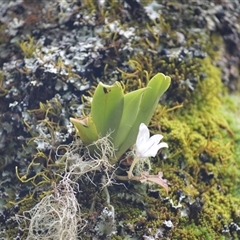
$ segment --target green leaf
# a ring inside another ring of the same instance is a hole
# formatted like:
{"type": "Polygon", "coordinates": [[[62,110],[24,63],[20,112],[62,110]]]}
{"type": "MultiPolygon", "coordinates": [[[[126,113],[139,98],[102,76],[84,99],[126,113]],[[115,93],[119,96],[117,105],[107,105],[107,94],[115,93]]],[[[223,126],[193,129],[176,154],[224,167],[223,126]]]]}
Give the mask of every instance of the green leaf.
{"type": "Polygon", "coordinates": [[[92,143],[98,139],[98,135],[96,127],[90,116],[89,116],[82,119],[80,119],[70,118],[70,120],[73,124],[76,130],[77,134],[78,134],[85,145],[88,145],[92,143]]]}
{"type": "Polygon", "coordinates": [[[171,78],[161,73],[158,73],[150,80],[147,86],[147,89],[143,96],[137,121],[138,126],[139,128],[140,123],[144,123],[148,125],[157,106],[160,98],[163,94],[169,87],[171,82],[171,78]]]}
{"type": "Polygon", "coordinates": [[[110,86],[104,84],[100,82],[97,87],[94,94],[92,102],[91,113],[92,119],[95,124],[99,136],[105,136],[111,132],[116,131],[119,125],[123,109],[123,90],[121,84],[117,82],[110,86]]]}
{"type": "Polygon", "coordinates": [[[115,135],[114,133],[113,136],[113,140],[115,148],[118,149],[120,146],[124,141],[128,141],[127,136],[133,125],[139,112],[141,101],[143,94],[146,89],[147,88],[143,88],[132,92],[130,92],[124,95],[124,104],[123,111],[120,123],[118,128],[115,135]]]}
{"type": "MultiPolygon", "coordinates": [[[[138,132],[139,126],[142,123],[146,123],[144,124],[148,125],[159,101],[159,99],[168,88],[170,86],[171,78],[161,73],[158,73],[150,80],[142,96],[137,117],[136,116],[135,121],[127,135],[126,139],[125,140],[122,144],[117,150],[116,155],[117,158],[120,158],[123,153],[135,143],[138,132]]],[[[129,115],[129,120],[131,117],[131,115],[129,115]]]]}

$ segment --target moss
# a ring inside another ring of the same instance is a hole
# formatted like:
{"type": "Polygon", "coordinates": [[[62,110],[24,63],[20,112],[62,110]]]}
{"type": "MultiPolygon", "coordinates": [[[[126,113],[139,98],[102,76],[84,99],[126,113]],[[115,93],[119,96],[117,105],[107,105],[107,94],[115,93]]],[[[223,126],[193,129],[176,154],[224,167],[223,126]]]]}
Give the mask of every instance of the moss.
{"type": "Polygon", "coordinates": [[[5,31],[7,27],[6,24],[1,23],[0,28],[0,44],[8,42],[9,38],[8,40],[8,36],[6,36],[5,31]]]}
{"type": "Polygon", "coordinates": [[[157,126],[159,121],[166,141],[170,143],[169,156],[155,171],[163,170],[166,178],[170,180],[172,190],[171,195],[175,193],[179,190],[183,190],[186,195],[193,199],[200,196],[204,204],[200,214],[196,222],[189,225],[188,222],[179,224],[180,232],[177,228],[173,235],[173,240],[181,236],[181,239],[185,239],[183,232],[193,235],[192,239],[199,239],[199,237],[206,239],[225,239],[222,235],[223,228],[233,221],[237,221],[235,212],[240,206],[240,200],[231,195],[238,181],[239,171],[236,167],[234,144],[235,138],[231,127],[220,109],[224,100],[223,95],[224,89],[220,79],[220,74],[218,69],[213,66],[208,58],[202,61],[202,68],[207,76],[205,80],[199,82],[195,91],[184,105],[173,112],[159,109],[152,124],[157,126]]]}
{"type": "MultiPolygon", "coordinates": [[[[237,221],[237,210],[240,205],[240,200],[231,195],[234,190],[234,186],[238,183],[239,172],[236,167],[234,145],[235,137],[232,128],[232,122],[234,118],[226,118],[219,109],[225,102],[225,90],[220,78],[220,70],[214,66],[210,58],[206,58],[198,62],[199,71],[206,74],[206,79],[198,81],[194,92],[189,92],[188,96],[184,101],[183,105],[173,109],[159,108],[156,113],[151,124],[153,131],[160,125],[166,141],[170,144],[169,155],[164,161],[158,160],[153,166],[155,172],[163,171],[165,176],[170,182],[171,189],[170,198],[177,204],[178,200],[177,195],[178,191],[183,191],[186,196],[196,202],[199,197],[203,205],[194,219],[187,217],[174,216],[170,208],[158,201],[153,201],[149,198],[144,199],[149,212],[154,212],[155,219],[144,221],[145,228],[151,228],[155,229],[162,224],[164,219],[171,219],[175,224],[178,223],[178,227],[172,232],[172,239],[224,239],[230,237],[230,232],[223,234],[222,230],[232,221],[237,221]]],[[[127,222],[134,222],[131,216],[123,211],[124,219],[128,219],[127,222]]],[[[184,202],[183,204],[190,213],[194,210],[192,206],[184,202]]],[[[138,71],[141,72],[141,67],[136,65],[138,71]]],[[[229,105],[233,104],[228,97],[229,105]]],[[[236,111],[236,107],[232,105],[232,109],[236,111]]],[[[119,208],[117,212],[123,212],[119,208]]],[[[235,128],[238,127],[235,121],[235,128]]]]}
{"type": "Polygon", "coordinates": [[[26,58],[30,58],[33,57],[34,53],[37,48],[36,43],[34,41],[34,37],[28,36],[28,41],[22,41],[19,43],[19,47],[20,47],[23,53],[26,58]]]}
{"type": "Polygon", "coordinates": [[[238,146],[239,146],[240,142],[240,131],[239,112],[240,112],[239,105],[240,104],[239,99],[239,94],[237,93],[235,94],[227,95],[225,103],[221,108],[221,113],[222,113],[229,124],[233,132],[234,142],[233,144],[235,156],[236,156],[236,159],[239,163],[240,150],[238,146]]]}
{"type": "MultiPolygon", "coordinates": [[[[240,163],[240,147],[239,149],[240,141],[240,131],[239,112],[240,114],[239,105],[239,97],[238,93],[231,95],[227,95],[225,104],[223,105],[222,106],[220,110],[221,112],[228,122],[234,134],[233,135],[234,141],[231,143],[232,145],[234,156],[235,161],[236,159],[236,163],[231,167],[234,169],[233,172],[236,172],[240,163]]],[[[233,195],[238,197],[240,196],[240,192],[237,184],[236,184],[233,195]]],[[[239,181],[239,172],[237,175],[239,181]]]]}

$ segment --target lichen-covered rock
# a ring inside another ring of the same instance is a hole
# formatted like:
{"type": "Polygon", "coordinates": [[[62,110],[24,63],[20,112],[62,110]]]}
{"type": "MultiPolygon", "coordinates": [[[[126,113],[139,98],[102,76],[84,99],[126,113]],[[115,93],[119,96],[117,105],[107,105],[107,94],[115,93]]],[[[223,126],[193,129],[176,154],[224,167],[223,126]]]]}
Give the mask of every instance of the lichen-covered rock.
{"type": "MultiPolygon", "coordinates": [[[[100,181],[105,173],[104,168],[88,175],[77,182],[76,196],[86,223],[79,231],[79,238],[90,239],[173,239],[238,239],[240,234],[239,227],[240,192],[237,187],[239,183],[240,132],[239,85],[240,5],[237,0],[229,1],[151,1],[76,1],[41,1],[1,1],[0,18],[0,154],[0,197],[0,239],[25,239],[28,232],[19,227],[14,216],[30,210],[45,197],[52,193],[65,171],[64,158],[60,158],[69,151],[70,143],[75,140],[74,129],[69,120],[71,116],[79,117],[88,112],[88,98],[83,98],[84,93],[90,97],[98,81],[109,83],[120,80],[125,83],[127,92],[147,84],[148,80],[159,71],[173,78],[171,87],[162,98],[149,127],[153,133],[161,131],[170,148],[160,153],[158,157],[152,160],[152,172],[156,173],[161,171],[169,182],[170,188],[168,196],[153,185],[116,181],[108,188],[108,192],[101,191],[103,183],[100,181]],[[109,209],[109,199],[115,211],[114,217],[109,209]],[[105,221],[109,214],[111,221],[105,221]]],[[[128,166],[120,163],[121,170],[126,170],[128,166]]],[[[75,156],[80,156],[80,149],[75,156]]]]}

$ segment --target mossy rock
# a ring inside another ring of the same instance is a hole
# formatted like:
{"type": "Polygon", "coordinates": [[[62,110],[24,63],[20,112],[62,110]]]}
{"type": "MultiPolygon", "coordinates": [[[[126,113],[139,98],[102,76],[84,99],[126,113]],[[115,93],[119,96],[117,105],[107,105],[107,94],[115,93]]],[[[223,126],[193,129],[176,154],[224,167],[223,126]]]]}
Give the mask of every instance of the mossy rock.
{"type": "MultiPolygon", "coordinates": [[[[179,1],[163,2],[157,1],[92,1],[64,1],[58,4],[53,1],[39,1],[35,8],[29,0],[11,5],[4,4],[5,14],[2,18],[2,25],[0,29],[1,63],[0,95],[1,165],[2,174],[3,216],[0,228],[5,239],[16,238],[19,233],[24,239],[28,233],[19,230],[17,223],[13,221],[15,214],[28,210],[45,196],[53,193],[65,170],[64,161],[57,163],[55,156],[65,153],[67,145],[75,139],[73,128],[69,122],[69,117],[82,115],[83,94],[91,96],[98,81],[110,84],[120,79],[126,86],[126,92],[146,85],[150,78],[159,71],[172,78],[171,87],[162,98],[149,126],[152,133],[162,133],[170,148],[151,160],[153,174],[161,171],[169,182],[170,191],[168,195],[156,186],[130,182],[117,182],[109,188],[111,204],[115,209],[116,232],[108,239],[239,239],[239,234],[239,173],[240,141],[239,114],[239,53],[236,49],[239,44],[239,18],[240,8],[237,2],[221,3],[214,1],[193,2],[179,1]]],[[[80,191],[76,196],[89,223],[81,234],[87,239],[106,239],[105,235],[97,236],[96,225],[103,209],[107,206],[106,195],[101,189],[100,181],[103,171],[90,176],[91,181],[84,179],[78,182],[80,191]]]]}

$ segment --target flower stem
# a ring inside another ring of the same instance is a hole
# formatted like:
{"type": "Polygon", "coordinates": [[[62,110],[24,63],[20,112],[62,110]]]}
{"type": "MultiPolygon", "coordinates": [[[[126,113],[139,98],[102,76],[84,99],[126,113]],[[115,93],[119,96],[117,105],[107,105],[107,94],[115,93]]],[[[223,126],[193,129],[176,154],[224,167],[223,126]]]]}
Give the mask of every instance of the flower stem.
{"type": "Polygon", "coordinates": [[[128,177],[130,180],[133,176],[133,173],[132,173],[135,166],[139,160],[139,158],[135,157],[130,167],[129,171],[127,171],[128,177]]]}

